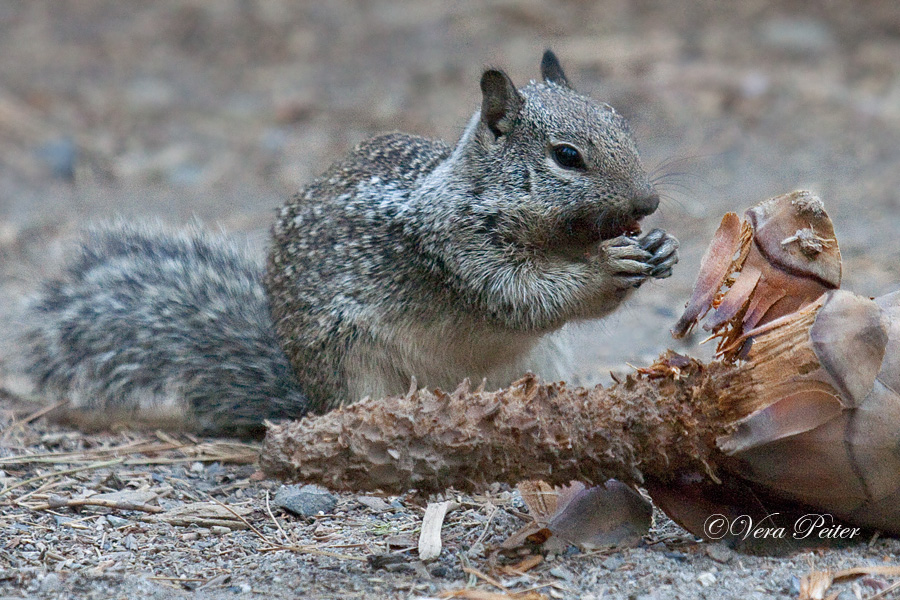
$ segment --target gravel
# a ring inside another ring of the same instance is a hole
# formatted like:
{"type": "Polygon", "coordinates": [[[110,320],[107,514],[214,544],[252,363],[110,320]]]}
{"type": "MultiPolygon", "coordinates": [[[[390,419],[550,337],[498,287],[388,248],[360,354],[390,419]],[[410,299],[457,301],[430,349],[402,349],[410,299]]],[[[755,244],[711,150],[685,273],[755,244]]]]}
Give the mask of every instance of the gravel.
{"type": "MultiPolygon", "coordinates": [[[[477,80],[484,65],[504,66],[517,83],[536,77],[540,53],[553,46],[576,86],[628,115],[645,162],[656,175],[665,200],[646,226],[666,228],[682,240],[681,261],[671,279],[643,287],[626,308],[601,324],[578,327],[579,368],[572,382],[599,383],[652,359],[665,348],[708,357],[698,338],[674,343],[667,333],[688,296],[700,258],[722,214],[801,186],[822,196],[836,227],[844,260],[844,287],[872,296],[889,292],[900,279],[895,240],[900,224],[900,10],[895,3],[839,0],[821,6],[791,1],[633,3],[616,1],[547,3],[529,0],[478,3],[299,1],[205,3],[187,0],[141,3],[34,0],[0,5],[0,359],[16,355],[8,341],[17,305],[42,277],[57,271],[80,224],[118,214],[181,223],[194,217],[248,239],[262,252],[274,208],[354,144],[375,133],[396,129],[453,140],[479,101],[477,80]]],[[[441,557],[423,565],[414,552],[425,501],[410,496],[373,499],[337,493],[334,508],[296,518],[271,504],[280,483],[261,479],[253,465],[199,460],[186,450],[159,454],[181,462],[122,464],[62,474],[83,464],[0,463],[0,598],[428,598],[468,587],[497,592],[479,573],[500,578],[512,591],[533,590],[549,598],[707,598],[743,600],[798,597],[801,578],[811,570],[897,564],[900,542],[879,537],[842,550],[802,551],[780,557],[753,556],[697,541],[660,515],[641,545],[612,552],[563,551],[519,576],[498,574],[499,565],[520,559],[497,554],[497,545],[525,523],[514,493],[499,487],[476,497],[444,496],[462,506],[446,516],[441,557]],[[124,491],[153,491],[163,515],[186,510],[175,524],[141,511],[92,507],[35,510],[53,494],[68,498],[124,491]]],[[[159,437],[133,432],[82,434],[41,420],[10,428],[11,399],[24,388],[12,367],[0,367],[0,458],[42,452],[81,452],[159,437]]],[[[841,599],[871,596],[891,579],[869,576],[833,587],[841,599]]]]}

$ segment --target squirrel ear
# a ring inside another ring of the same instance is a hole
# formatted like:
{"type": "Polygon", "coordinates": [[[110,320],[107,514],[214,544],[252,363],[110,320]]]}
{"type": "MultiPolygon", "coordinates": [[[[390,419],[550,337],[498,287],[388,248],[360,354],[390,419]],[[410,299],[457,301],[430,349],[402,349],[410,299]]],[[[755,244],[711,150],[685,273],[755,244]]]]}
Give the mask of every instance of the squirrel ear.
{"type": "Polygon", "coordinates": [[[509,133],[522,107],[524,100],[507,74],[500,70],[491,70],[484,71],[481,80],[480,85],[483,96],[481,115],[482,120],[496,137],[509,133]]]}
{"type": "Polygon", "coordinates": [[[545,82],[550,82],[572,89],[570,84],[556,55],[548,48],[543,55],[540,67],[542,77],[545,82]]]}

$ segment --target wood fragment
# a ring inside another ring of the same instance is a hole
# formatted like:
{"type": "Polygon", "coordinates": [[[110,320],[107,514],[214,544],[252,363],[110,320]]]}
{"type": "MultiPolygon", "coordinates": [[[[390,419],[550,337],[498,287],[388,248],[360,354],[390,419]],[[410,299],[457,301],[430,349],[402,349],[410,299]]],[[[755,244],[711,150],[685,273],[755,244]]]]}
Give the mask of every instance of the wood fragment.
{"type": "MultiPolygon", "coordinates": [[[[801,578],[799,600],[823,600],[826,593],[834,582],[852,579],[865,575],[900,576],[900,566],[867,566],[844,569],[836,571],[812,571],[801,578]]],[[[900,586],[900,582],[897,583],[881,591],[887,592],[900,586]]],[[[884,597],[881,592],[868,598],[884,597]]]]}
{"type": "Polygon", "coordinates": [[[543,562],[544,558],[542,554],[534,554],[524,558],[520,562],[513,565],[505,565],[500,567],[501,572],[508,575],[515,576],[520,576],[526,573],[543,562]]]}
{"type": "Polygon", "coordinates": [[[433,560],[439,556],[442,548],[441,533],[443,522],[447,512],[453,508],[458,507],[458,503],[447,501],[431,503],[427,505],[423,520],[420,534],[418,542],[418,551],[420,560],[425,561],[433,560]]]}
{"type": "Polygon", "coordinates": [[[496,579],[486,574],[479,570],[472,567],[463,567],[463,571],[468,574],[473,575],[478,578],[501,590],[505,590],[507,588],[503,584],[496,579]]]}

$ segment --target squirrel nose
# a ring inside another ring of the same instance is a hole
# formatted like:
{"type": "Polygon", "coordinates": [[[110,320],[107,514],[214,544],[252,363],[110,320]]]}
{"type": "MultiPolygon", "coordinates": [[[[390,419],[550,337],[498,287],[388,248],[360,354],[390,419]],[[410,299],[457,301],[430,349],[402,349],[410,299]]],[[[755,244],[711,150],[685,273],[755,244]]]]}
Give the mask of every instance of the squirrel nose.
{"type": "Polygon", "coordinates": [[[634,197],[632,201],[633,215],[637,218],[647,216],[655,212],[659,204],[660,198],[656,191],[651,190],[634,197]]]}

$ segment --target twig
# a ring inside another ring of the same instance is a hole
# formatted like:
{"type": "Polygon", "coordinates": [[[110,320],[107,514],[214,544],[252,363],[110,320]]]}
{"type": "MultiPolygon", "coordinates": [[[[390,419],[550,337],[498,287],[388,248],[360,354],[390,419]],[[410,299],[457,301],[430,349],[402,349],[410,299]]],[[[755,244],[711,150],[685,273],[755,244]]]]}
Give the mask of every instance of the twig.
{"type": "Polygon", "coordinates": [[[898,581],[884,589],[867,598],[867,600],[875,600],[886,597],[890,593],[900,588],[900,581],[898,581]]]}
{"type": "Polygon", "coordinates": [[[265,499],[266,509],[270,517],[279,531],[281,535],[282,540],[286,543],[288,542],[288,538],[285,532],[277,519],[274,515],[271,509],[270,502],[270,495],[267,489],[265,499]]]}
{"type": "Polygon", "coordinates": [[[349,560],[363,562],[368,562],[367,558],[331,552],[306,546],[284,545],[271,545],[273,546],[258,549],[259,552],[288,551],[304,554],[308,554],[321,556],[344,560],[349,560]]]}
{"type": "Polygon", "coordinates": [[[229,512],[236,518],[241,521],[262,540],[267,543],[272,544],[273,542],[266,537],[262,532],[249,522],[246,518],[239,514],[230,507],[217,499],[207,494],[210,500],[226,509],[229,512]]]}
{"type": "Polygon", "coordinates": [[[124,459],[124,465],[177,464],[187,462],[228,462],[238,464],[247,464],[255,462],[258,454],[258,449],[250,444],[220,443],[193,445],[180,442],[167,442],[162,444],[141,440],[119,446],[83,452],[48,453],[0,458],[0,465],[43,464],[68,464],[91,461],[95,461],[98,457],[107,455],[156,454],[174,450],[182,450],[187,456],[171,458],[134,458],[124,459]],[[216,452],[220,448],[228,448],[228,453],[216,452]]]}
{"type": "Polygon", "coordinates": [[[478,578],[502,590],[508,589],[500,582],[494,578],[472,567],[463,567],[462,570],[466,573],[473,575],[478,578]]]}
{"type": "MultiPolygon", "coordinates": [[[[263,541],[271,546],[259,549],[260,552],[283,551],[292,551],[300,553],[324,556],[346,560],[366,561],[366,558],[334,553],[304,546],[282,545],[274,542],[248,521],[242,516],[238,514],[225,504],[209,495],[211,500],[222,506],[245,524],[263,541]]],[[[279,529],[284,533],[279,524],[279,529]]]]}
{"type": "Polygon", "coordinates": [[[229,581],[231,577],[231,573],[224,573],[219,575],[208,580],[197,588],[197,591],[211,588],[215,586],[222,586],[229,581]]]}
{"type": "Polygon", "coordinates": [[[476,546],[480,544],[488,534],[490,527],[495,516],[499,509],[497,506],[493,505],[493,509],[490,514],[487,522],[482,533],[473,545],[476,546]]]}
{"type": "Polygon", "coordinates": [[[20,482],[4,489],[0,491],[0,497],[7,494],[14,489],[18,488],[31,483],[45,479],[76,473],[82,471],[104,468],[122,463],[124,459],[118,458],[113,460],[93,463],[88,465],[66,470],[43,474],[20,482]]]}
{"type": "Polygon", "coordinates": [[[119,510],[141,511],[154,514],[164,512],[161,507],[140,503],[91,498],[67,499],[57,496],[52,496],[48,503],[30,507],[33,510],[45,510],[61,508],[72,508],[86,506],[95,506],[119,510]]]}
{"type": "Polygon", "coordinates": [[[0,442],[6,441],[13,431],[17,430],[60,407],[68,404],[69,400],[64,400],[42,408],[25,417],[24,419],[18,420],[13,423],[2,432],[2,436],[0,436],[0,442]]]}
{"type": "Polygon", "coordinates": [[[30,455],[5,457],[0,459],[0,465],[15,465],[37,463],[55,464],[84,462],[97,459],[99,456],[129,454],[147,452],[163,452],[181,447],[169,444],[141,447],[140,444],[150,444],[145,440],[140,440],[119,446],[88,451],[57,453],[48,452],[30,455]]]}

